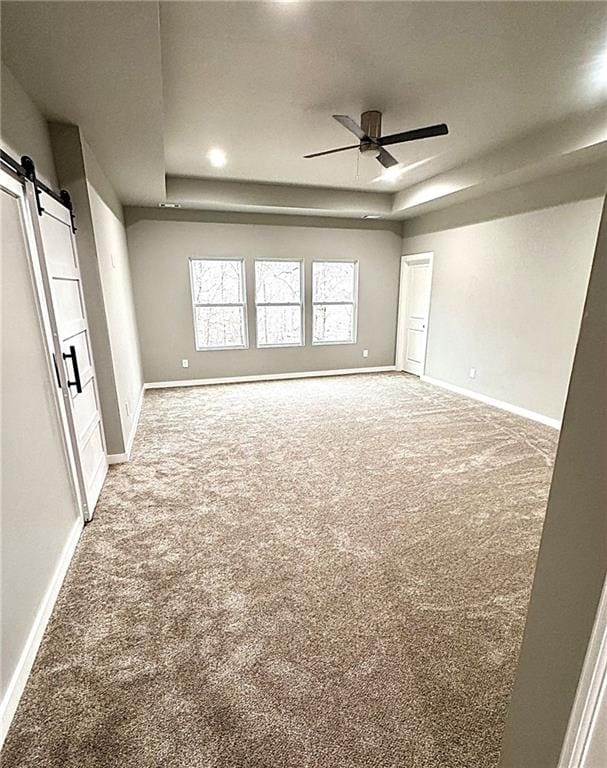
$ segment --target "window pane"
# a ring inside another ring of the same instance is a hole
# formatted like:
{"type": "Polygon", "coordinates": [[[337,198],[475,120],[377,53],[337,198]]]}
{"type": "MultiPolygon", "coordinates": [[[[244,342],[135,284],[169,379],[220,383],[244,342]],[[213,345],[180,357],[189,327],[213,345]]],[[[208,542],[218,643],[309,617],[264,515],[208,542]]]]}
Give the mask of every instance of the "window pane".
{"type": "Polygon", "coordinates": [[[320,304],[313,307],[313,342],[354,342],[354,309],[353,305],[326,305],[320,304]]]}
{"type": "Polygon", "coordinates": [[[297,306],[257,306],[257,346],[296,344],[302,344],[301,307],[297,306]]]}
{"type": "Polygon", "coordinates": [[[201,303],[220,304],[226,303],[235,304],[243,302],[242,261],[213,260],[192,260],[193,299],[195,304],[201,303]]]}
{"type": "Polygon", "coordinates": [[[301,263],[289,261],[257,261],[255,265],[256,277],[256,302],[265,303],[299,303],[301,299],[301,263]]]}
{"type": "Polygon", "coordinates": [[[355,288],[355,264],[350,262],[313,262],[313,302],[351,302],[355,300],[354,294],[355,288]]]}
{"type": "Polygon", "coordinates": [[[240,347],[245,346],[245,324],[243,307],[199,307],[195,307],[196,331],[197,348],[234,347],[240,347]]]}

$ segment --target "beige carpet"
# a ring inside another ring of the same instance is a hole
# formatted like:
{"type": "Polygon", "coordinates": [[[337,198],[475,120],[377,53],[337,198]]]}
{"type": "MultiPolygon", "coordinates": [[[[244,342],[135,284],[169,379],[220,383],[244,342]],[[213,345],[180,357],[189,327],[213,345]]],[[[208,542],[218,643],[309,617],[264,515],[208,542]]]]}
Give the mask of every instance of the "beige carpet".
{"type": "Polygon", "coordinates": [[[3,752],[2,767],[155,768],[487,768],[495,766],[524,620],[557,439],[555,431],[418,382],[400,373],[159,391],[147,393],[132,462],[111,469],[93,523],[86,527],[3,752]]]}

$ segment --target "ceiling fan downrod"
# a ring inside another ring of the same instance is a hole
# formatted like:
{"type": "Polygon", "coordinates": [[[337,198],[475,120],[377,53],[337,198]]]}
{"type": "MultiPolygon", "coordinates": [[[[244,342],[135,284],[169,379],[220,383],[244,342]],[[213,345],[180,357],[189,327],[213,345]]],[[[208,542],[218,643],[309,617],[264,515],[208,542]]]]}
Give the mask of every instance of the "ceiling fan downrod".
{"type": "MultiPolygon", "coordinates": [[[[362,112],[361,117],[360,125],[365,135],[372,139],[377,139],[381,137],[382,112],[375,110],[362,112]]],[[[367,141],[363,139],[360,144],[360,152],[363,153],[374,150],[376,153],[378,145],[372,142],[367,141]]]]}

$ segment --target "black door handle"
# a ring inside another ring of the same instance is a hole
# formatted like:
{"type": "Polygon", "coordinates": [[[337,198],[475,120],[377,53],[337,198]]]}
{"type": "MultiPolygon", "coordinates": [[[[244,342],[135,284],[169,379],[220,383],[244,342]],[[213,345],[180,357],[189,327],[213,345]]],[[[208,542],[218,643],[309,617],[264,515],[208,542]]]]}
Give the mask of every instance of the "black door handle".
{"type": "Polygon", "coordinates": [[[67,380],[67,385],[70,387],[75,386],[77,393],[82,393],[81,383],[77,359],[76,350],[74,346],[70,345],[70,353],[63,353],[63,359],[65,360],[71,358],[73,367],[74,381],[67,380]]]}

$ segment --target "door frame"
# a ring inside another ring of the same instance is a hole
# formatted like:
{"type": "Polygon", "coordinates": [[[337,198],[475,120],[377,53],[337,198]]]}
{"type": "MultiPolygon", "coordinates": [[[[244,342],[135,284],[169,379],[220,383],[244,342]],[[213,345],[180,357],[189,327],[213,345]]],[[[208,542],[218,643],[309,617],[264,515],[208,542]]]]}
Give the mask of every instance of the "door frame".
{"type": "Polygon", "coordinates": [[[409,268],[413,265],[428,263],[430,271],[430,289],[428,297],[426,338],[426,346],[424,353],[423,371],[421,375],[425,374],[427,351],[427,344],[430,328],[430,314],[434,255],[433,251],[410,254],[401,255],[400,270],[399,291],[396,346],[395,351],[395,367],[397,371],[404,371],[405,365],[406,345],[407,293],[409,282],[409,268]]]}
{"type": "Polygon", "coordinates": [[[607,690],[607,578],[604,583],[580,678],[559,761],[558,768],[583,768],[586,763],[586,757],[594,739],[599,739],[598,735],[601,701],[607,690]]]}

